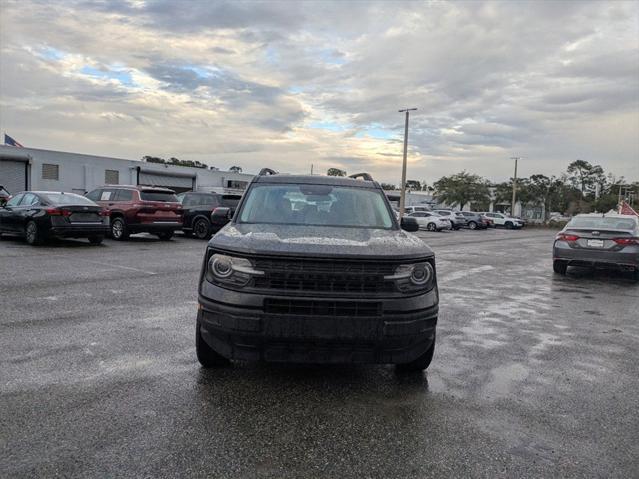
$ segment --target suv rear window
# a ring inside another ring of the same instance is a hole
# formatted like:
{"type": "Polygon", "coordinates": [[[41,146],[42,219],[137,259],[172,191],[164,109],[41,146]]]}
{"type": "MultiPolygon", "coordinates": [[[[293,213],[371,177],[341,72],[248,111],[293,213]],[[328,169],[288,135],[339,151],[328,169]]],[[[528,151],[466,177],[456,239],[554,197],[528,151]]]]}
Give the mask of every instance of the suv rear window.
{"type": "Polygon", "coordinates": [[[221,199],[221,206],[226,207],[233,208],[237,207],[238,204],[241,198],[241,196],[235,195],[223,195],[221,199]]]}
{"type": "Polygon", "coordinates": [[[391,229],[394,223],[383,193],[375,189],[359,188],[314,184],[263,184],[253,186],[248,192],[238,217],[238,223],[253,223],[349,227],[391,229]]]}
{"type": "Polygon", "coordinates": [[[172,192],[168,191],[146,190],[142,190],[140,193],[140,199],[144,201],[149,201],[172,202],[178,202],[177,196],[172,192]]]}

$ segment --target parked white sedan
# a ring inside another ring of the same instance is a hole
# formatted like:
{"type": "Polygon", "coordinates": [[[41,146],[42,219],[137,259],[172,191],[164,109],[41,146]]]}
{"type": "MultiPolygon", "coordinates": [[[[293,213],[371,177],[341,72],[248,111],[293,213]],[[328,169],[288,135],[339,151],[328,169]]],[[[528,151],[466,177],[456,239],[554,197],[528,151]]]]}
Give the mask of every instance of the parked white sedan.
{"type": "Polygon", "coordinates": [[[419,211],[408,214],[407,216],[416,218],[417,221],[420,228],[424,228],[430,231],[440,231],[446,229],[451,229],[452,226],[450,220],[441,216],[436,213],[430,212],[423,212],[419,211]]]}

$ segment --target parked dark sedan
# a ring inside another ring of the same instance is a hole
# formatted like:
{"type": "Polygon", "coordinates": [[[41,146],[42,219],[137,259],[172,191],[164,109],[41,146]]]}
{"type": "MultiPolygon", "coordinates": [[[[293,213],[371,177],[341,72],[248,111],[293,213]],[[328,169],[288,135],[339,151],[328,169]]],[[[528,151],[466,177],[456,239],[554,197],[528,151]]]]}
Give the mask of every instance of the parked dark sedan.
{"type": "Polygon", "coordinates": [[[52,237],[81,238],[88,238],[92,244],[100,244],[109,230],[109,223],[108,212],[89,199],[73,193],[37,191],[21,192],[10,198],[4,206],[0,207],[0,234],[11,234],[24,236],[29,244],[34,245],[40,244],[52,237]]]}
{"type": "Polygon", "coordinates": [[[556,273],[565,275],[569,266],[612,268],[633,271],[635,279],[639,280],[639,217],[632,215],[608,214],[581,214],[572,218],[562,231],[557,234],[553,247],[553,268],[556,273]]]}
{"type": "Polygon", "coordinates": [[[472,230],[479,229],[484,229],[488,228],[489,224],[488,219],[480,214],[475,212],[463,211],[459,213],[464,216],[467,220],[467,227],[472,230]]]}
{"type": "Polygon", "coordinates": [[[186,236],[194,235],[200,239],[207,239],[221,228],[221,225],[212,224],[210,220],[212,211],[219,207],[231,208],[231,215],[240,201],[241,195],[195,192],[188,192],[178,195],[178,199],[182,205],[184,212],[184,222],[183,231],[186,236]]]}

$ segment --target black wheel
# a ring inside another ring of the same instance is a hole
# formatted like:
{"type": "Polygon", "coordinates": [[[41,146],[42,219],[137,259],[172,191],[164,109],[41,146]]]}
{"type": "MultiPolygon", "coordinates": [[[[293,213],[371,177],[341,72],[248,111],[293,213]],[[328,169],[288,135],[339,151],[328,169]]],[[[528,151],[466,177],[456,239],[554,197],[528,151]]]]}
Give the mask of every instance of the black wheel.
{"type": "Polygon", "coordinates": [[[436,225],[433,223],[428,223],[427,226],[427,230],[430,231],[436,231],[436,225]]]}
{"type": "Polygon", "coordinates": [[[474,221],[470,221],[468,224],[469,229],[473,230],[477,229],[478,226],[476,222],[474,221]]]}
{"type": "Polygon", "coordinates": [[[212,349],[204,340],[201,335],[200,326],[200,322],[196,321],[196,352],[197,358],[203,368],[211,368],[228,366],[230,362],[228,359],[222,356],[212,349]]]}
{"type": "Polygon", "coordinates": [[[452,229],[456,231],[460,229],[461,227],[457,225],[452,225],[452,229]]]}
{"type": "Polygon", "coordinates": [[[513,229],[513,223],[509,221],[505,223],[505,228],[508,229],[513,229]]]}
{"type": "Polygon", "coordinates": [[[111,220],[111,234],[112,238],[119,241],[128,239],[130,234],[127,228],[123,218],[117,217],[111,220]]]}
{"type": "Polygon", "coordinates": [[[553,263],[553,269],[555,273],[562,275],[566,275],[568,264],[564,261],[558,260],[554,260],[553,263]]]}
{"type": "Polygon", "coordinates": [[[195,222],[193,226],[193,232],[196,237],[203,240],[210,238],[210,223],[207,219],[203,218],[198,218],[195,222]]]}
{"type": "Polygon", "coordinates": [[[419,372],[427,369],[432,361],[434,355],[436,336],[434,336],[433,341],[431,345],[428,350],[423,353],[422,355],[413,361],[408,363],[400,364],[396,365],[396,370],[399,372],[419,372]]]}
{"type": "Polygon", "coordinates": [[[94,245],[100,245],[103,241],[104,237],[102,236],[92,236],[88,238],[89,242],[94,245]]]}
{"type": "Polygon", "coordinates": [[[158,233],[157,235],[158,237],[161,241],[169,241],[173,237],[174,233],[173,231],[169,231],[167,232],[158,233]]]}
{"type": "Polygon", "coordinates": [[[30,221],[26,224],[25,231],[25,237],[28,244],[33,245],[37,245],[41,244],[43,239],[40,231],[37,225],[34,221],[30,221]]]}

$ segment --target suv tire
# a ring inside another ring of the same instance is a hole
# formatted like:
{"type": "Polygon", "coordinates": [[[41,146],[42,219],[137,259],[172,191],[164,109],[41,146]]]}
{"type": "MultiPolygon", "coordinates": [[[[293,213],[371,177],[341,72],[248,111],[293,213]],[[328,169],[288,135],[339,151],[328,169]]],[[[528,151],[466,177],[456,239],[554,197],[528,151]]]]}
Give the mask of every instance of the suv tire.
{"type": "Polygon", "coordinates": [[[430,231],[436,231],[437,227],[436,227],[435,223],[428,223],[427,226],[427,230],[430,231]]]}
{"type": "Polygon", "coordinates": [[[513,223],[509,221],[508,220],[505,224],[505,228],[508,229],[513,229],[513,223]]]}
{"type": "Polygon", "coordinates": [[[408,363],[400,364],[396,365],[397,372],[405,373],[420,372],[428,368],[433,358],[434,354],[436,339],[436,334],[433,338],[433,341],[429,349],[416,359],[408,363]]]}
{"type": "Polygon", "coordinates": [[[126,224],[123,218],[118,216],[112,220],[111,225],[111,235],[114,240],[120,241],[128,239],[130,234],[128,231],[126,224]]]}
{"type": "Polygon", "coordinates": [[[91,245],[98,245],[102,244],[104,237],[102,236],[90,236],[88,239],[91,245]]]}
{"type": "Polygon", "coordinates": [[[477,228],[478,224],[474,221],[470,221],[468,224],[468,228],[472,230],[478,229],[477,228]]]}
{"type": "Polygon", "coordinates": [[[173,237],[174,233],[173,231],[169,231],[167,232],[157,233],[158,238],[162,241],[169,241],[173,237]]]}
{"type": "Polygon", "coordinates": [[[564,261],[558,260],[554,260],[553,263],[553,269],[555,273],[562,275],[566,275],[568,264],[564,261]]]}
{"type": "Polygon", "coordinates": [[[193,232],[196,237],[197,238],[202,240],[210,238],[210,234],[211,224],[207,219],[203,218],[198,218],[193,225],[193,232]]]}
{"type": "Polygon", "coordinates": [[[202,338],[200,329],[201,327],[199,319],[196,323],[196,352],[197,358],[203,368],[209,368],[222,367],[230,365],[230,361],[212,349],[202,338]]]}
{"type": "Polygon", "coordinates": [[[25,228],[25,234],[26,242],[30,245],[35,246],[41,244],[43,240],[42,235],[35,221],[28,221],[25,228]]]}

